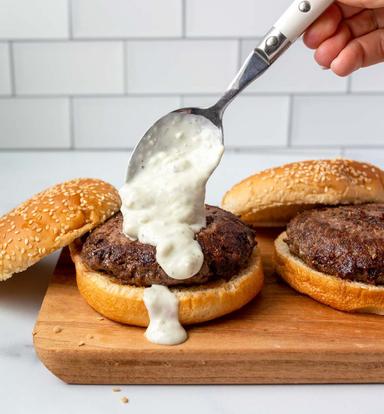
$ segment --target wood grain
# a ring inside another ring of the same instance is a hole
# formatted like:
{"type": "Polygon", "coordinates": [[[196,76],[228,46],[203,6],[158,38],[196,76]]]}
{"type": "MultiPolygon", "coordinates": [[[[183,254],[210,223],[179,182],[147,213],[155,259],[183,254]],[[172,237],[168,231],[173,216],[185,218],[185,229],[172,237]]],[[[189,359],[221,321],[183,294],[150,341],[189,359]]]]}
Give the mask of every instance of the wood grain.
{"type": "Polygon", "coordinates": [[[273,254],[272,242],[279,230],[258,230],[258,239],[262,253],[266,277],[265,287],[260,295],[243,309],[218,320],[188,328],[189,340],[183,344],[173,347],[159,346],[147,342],[143,335],[145,329],[126,326],[104,319],[86,304],[78,292],[75,281],[74,269],[66,249],[63,251],[42,305],[35,328],[34,344],[38,355],[46,367],[65,382],[83,384],[203,384],[332,383],[380,383],[384,381],[384,318],[374,315],[348,314],[334,310],[296,292],[279,280],[273,272],[272,258],[273,254]],[[55,327],[60,327],[62,332],[54,333],[55,327]]]}

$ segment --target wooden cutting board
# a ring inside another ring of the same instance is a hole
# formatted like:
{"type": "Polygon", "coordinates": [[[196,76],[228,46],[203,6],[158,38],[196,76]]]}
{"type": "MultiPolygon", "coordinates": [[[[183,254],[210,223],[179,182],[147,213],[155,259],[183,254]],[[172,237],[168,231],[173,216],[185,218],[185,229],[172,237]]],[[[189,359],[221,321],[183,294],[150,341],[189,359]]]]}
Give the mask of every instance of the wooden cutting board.
{"type": "Polygon", "coordinates": [[[384,382],[384,317],[339,312],[297,293],[279,279],[273,272],[272,260],[273,254],[272,240],[279,232],[275,230],[258,230],[258,239],[263,257],[266,279],[265,286],[261,294],[243,309],[218,320],[188,328],[189,340],[183,344],[171,347],[155,345],[145,341],[143,328],[126,326],[104,319],[86,304],[77,290],[74,271],[67,249],[62,253],[43,302],[35,328],[34,345],[40,359],[53,373],[67,383],[90,384],[217,384],[332,383],[375,383],[384,382]]]}

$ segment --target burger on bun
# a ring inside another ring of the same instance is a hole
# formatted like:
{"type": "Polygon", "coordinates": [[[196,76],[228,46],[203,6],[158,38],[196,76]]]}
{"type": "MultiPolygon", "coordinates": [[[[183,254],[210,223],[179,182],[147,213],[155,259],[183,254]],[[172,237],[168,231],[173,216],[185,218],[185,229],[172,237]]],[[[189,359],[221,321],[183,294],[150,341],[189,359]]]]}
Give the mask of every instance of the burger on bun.
{"type": "Polygon", "coordinates": [[[100,180],[83,178],[65,182],[37,194],[0,218],[0,280],[6,280],[14,274],[23,271],[54,251],[68,245],[75,265],[77,282],[80,293],[89,304],[102,315],[117,322],[146,327],[149,323],[149,316],[144,300],[145,289],[154,285],[167,288],[178,298],[177,309],[180,324],[192,324],[207,321],[237,310],[256,296],[263,286],[263,273],[254,230],[230,213],[216,207],[206,206],[206,226],[195,235],[204,254],[204,262],[199,272],[191,278],[181,280],[170,278],[156,262],[156,250],[154,246],[129,239],[122,232],[121,200],[117,191],[113,186],[100,180]]]}
{"type": "Polygon", "coordinates": [[[120,212],[80,239],[71,244],[70,248],[72,257],[76,267],[77,281],[80,292],[88,303],[100,313],[110,319],[128,324],[147,327],[149,323],[149,316],[143,298],[145,288],[154,285],[166,286],[179,300],[179,320],[181,324],[195,324],[216,318],[238,309],[253,299],[260,290],[263,283],[263,275],[260,256],[256,244],[254,231],[233,215],[216,207],[206,206],[207,225],[196,236],[204,254],[204,262],[200,271],[190,278],[182,280],[174,279],[168,276],[156,261],[156,248],[150,245],[131,240],[124,235],[122,229],[122,216],[120,212]]]}
{"type": "Polygon", "coordinates": [[[318,301],[340,310],[384,314],[384,172],[371,164],[341,159],[329,160],[298,162],[267,170],[253,176],[234,186],[224,197],[223,206],[253,226],[278,226],[287,225],[287,229],[275,240],[276,262],[276,270],[284,280],[296,290],[309,296],[318,301]]]}

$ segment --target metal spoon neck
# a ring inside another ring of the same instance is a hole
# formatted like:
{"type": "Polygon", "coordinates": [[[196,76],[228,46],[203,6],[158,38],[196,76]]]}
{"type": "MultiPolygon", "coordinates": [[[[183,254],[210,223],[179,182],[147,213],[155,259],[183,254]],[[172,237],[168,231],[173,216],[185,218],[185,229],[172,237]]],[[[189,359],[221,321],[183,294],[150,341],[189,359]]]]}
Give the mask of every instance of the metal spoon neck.
{"type": "Polygon", "coordinates": [[[264,73],[279,56],[289,47],[291,43],[280,31],[273,27],[260,42],[258,46],[248,55],[240,69],[226,91],[216,104],[209,109],[216,112],[221,119],[225,110],[235,97],[244,90],[247,86],[264,73]]]}

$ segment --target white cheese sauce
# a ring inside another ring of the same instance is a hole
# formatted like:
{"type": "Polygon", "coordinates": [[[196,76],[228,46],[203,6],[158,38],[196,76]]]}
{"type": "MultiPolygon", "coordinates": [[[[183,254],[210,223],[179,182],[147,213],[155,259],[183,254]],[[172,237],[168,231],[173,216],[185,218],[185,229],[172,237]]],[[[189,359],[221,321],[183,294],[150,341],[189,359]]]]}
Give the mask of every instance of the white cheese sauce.
{"type": "Polygon", "coordinates": [[[148,311],[150,323],[145,333],[146,338],[151,342],[162,345],[175,345],[184,342],[187,338],[187,334],[185,330],[179,322],[178,313],[179,302],[177,298],[166,286],[158,285],[152,285],[151,287],[144,290],[144,302],[148,311]]]}
{"type": "MultiPolygon", "coordinates": [[[[142,154],[142,163],[137,171],[120,190],[122,205],[121,209],[123,216],[123,231],[126,236],[134,240],[156,246],[156,260],[168,276],[178,280],[188,279],[200,271],[204,258],[200,245],[195,239],[195,234],[206,225],[204,200],[206,183],[220,161],[224,150],[219,129],[207,119],[201,116],[178,113],[171,113],[165,117],[151,129],[149,144],[142,154]]],[[[159,306],[152,303],[151,308],[147,307],[152,319],[156,319],[155,309],[162,314],[161,306],[172,307],[170,296],[172,293],[166,288],[156,290],[159,306]]],[[[147,334],[147,338],[155,338],[154,329],[165,329],[166,325],[157,323],[150,329],[151,335],[147,334]]],[[[169,327],[177,326],[179,314],[175,313],[169,327]]],[[[158,331],[159,336],[166,335],[158,331]]]]}

